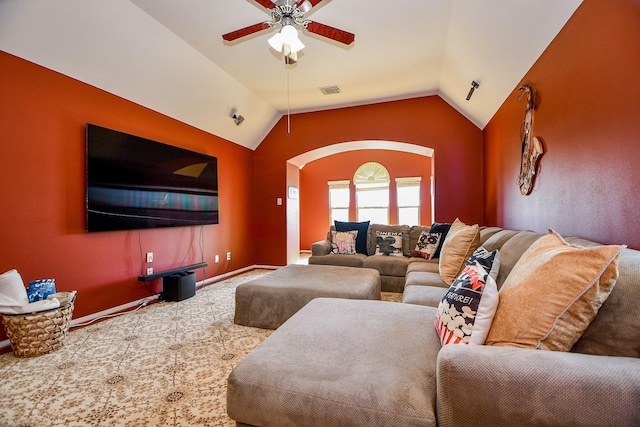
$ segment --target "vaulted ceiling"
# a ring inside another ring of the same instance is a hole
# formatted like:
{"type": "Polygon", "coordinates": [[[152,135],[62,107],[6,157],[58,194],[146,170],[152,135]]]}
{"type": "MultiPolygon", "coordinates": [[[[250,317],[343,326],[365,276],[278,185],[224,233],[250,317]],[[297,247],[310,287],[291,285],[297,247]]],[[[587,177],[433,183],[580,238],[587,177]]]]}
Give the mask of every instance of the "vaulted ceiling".
{"type": "Polygon", "coordinates": [[[283,114],[319,110],[436,94],[482,129],[577,8],[582,0],[397,0],[323,0],[304,17],[355,34],[355,42],[348,47],[301,29],[300,38],[305,45],[295,65],[285,66],[280,54],[269,47],[267,39],[278,30],[270,28],[234,42],[224,42],[221,35],[271,18],[268,10],[253,0],[0,0],[0,49],[92,85],[249,148],[255,149],[283,114]],[[341,89],[338,94],[324,95],[319,88],[336,85],[341,89]],[[230,117],[234,109],[246,119],[239,127],[230,117]],[[480,83],[470,100],[465,99],[473,81],[480,83]]]}

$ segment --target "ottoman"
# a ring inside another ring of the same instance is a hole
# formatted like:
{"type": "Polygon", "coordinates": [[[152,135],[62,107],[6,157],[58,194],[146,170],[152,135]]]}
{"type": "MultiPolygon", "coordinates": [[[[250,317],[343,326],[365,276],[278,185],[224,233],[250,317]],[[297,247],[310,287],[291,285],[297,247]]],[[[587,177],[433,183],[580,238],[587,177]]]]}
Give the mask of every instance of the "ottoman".
{"type": "Polygon", "coordinates": [[[277,270],[262,277],[240,285],[236,288],[234,322],[240,325],[271,329],[276,329],[311,300],[318,297],[329,297],[351,299],[362,299],[381,300],[381,288],[379,271],[372,269],[336,266],[312,265],[303,265],[291,264],[277,270]]]}
{"type": "Polygon", "coordinates": [[[317,298],[305,306],[238,363],[229,376],[227,387],[227,413],[239,426],[286,427],[302,426],[329,427],[436,427],[436,362],[441,345],[433,326],[437,308],[381,301],[317,298]]]}

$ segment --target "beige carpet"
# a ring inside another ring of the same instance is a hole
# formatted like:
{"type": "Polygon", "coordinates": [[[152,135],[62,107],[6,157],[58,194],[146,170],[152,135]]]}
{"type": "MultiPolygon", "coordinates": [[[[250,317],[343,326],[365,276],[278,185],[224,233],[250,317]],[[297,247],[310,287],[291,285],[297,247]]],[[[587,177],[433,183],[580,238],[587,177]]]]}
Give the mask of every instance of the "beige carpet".
{"type": "MultiPolygon", "coordinates": [[[[249,352],[270,335],[272,331],[235,325],[233,321],[235,287],[270,271],[254,270],[198,290],[195,297],[179,302],[164,302],[152,304],[137,311],[70,332],[62,348],[52,353],[32,358],[17,358],[11,353],[0,355],[0,426],[51,426],[236,426],[226,414],[226,380],[233,367],[249,352]]],[[[401,294],[383,293],[383,300],[401,301],[401,294]]]]}

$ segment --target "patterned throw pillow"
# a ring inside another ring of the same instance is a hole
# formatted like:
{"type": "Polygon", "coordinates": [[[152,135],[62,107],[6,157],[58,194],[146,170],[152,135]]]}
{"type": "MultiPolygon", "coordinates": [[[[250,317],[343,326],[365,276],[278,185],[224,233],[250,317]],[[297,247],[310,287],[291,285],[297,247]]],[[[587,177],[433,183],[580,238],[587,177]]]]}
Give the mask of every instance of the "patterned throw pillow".
{"type": "Polygon", "coordinates": [[[431,259],[435,253],[439,246],[442,235],[441,233],[431,233],[426,231],[422,231],[418,239],[417,245],[414,250],[414,257],[420,257],[427,260],[431,259]]]}
{"type": "Polygon", "coordinates": [[[331,254],[356,254],[356,239],[358,234],[357,230],[342,232],[332,231],[332,247],[331,254]]]}
{"type": "Polygon", "coordinates": [[[392,232],[376,231],[376,250],[375,255],[392,256],[403,256],[402,240],[403,234],[402,232],[392,232]]]}
{"type": "Polygon", "coordinates": [[[431,226],[429,231],[432,233],[440,233],[441,235],[440,242],[437,247],[435,252],[432,256],[432,258],[439,258],[442,246],[442,244],[446,238],[447,235],[451,227],[452,223],[433,223],[431,226]]]}
{"type": "Polygon", "coordinates": [[[356,252],[361,253],[367,255],[367,237],[370,221],[356,222],[343,222],[335,220],[334,223],[336,231],[342,232],[355,230],[358,231],[358,235],[356,239],[356,252]]]}
{"type": "Polygon", "coordinates": [[[42,279],[38,280],[30,281],[28,286],[27,291],[28,298],[30,303],[47,299],[48,296],[56,292],[55,279],[51,278],[47,279],[42,279]]]}
{"type": "Polygon", "coordinates": [[[498,292],[495,280],[497,276],[499,267],[499,255],[498,251],[489,252],[480,246],[469,259],[464,269],[452,284],[448,291],[439,304],[434,326],[440,338],[442,345],[451,344],[484,344],[489,331],[498,306],[498,292]]]}

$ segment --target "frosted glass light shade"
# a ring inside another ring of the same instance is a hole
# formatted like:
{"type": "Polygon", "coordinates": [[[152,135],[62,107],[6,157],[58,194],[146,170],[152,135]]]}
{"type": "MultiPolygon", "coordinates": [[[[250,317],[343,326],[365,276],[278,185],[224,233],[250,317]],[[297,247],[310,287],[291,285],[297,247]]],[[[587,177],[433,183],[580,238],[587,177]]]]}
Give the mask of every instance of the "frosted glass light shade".
{"type": "Polygon", "coordinates": [[[289,44],[291,53],[295,53],[301,50],[305,47],[303,43],[299,40],[298,35],[298,31],[291,25],[285,25],[282,30],[267,40],[271,47],[279,52],[283,52],[282,51],[283,44],[289,44]]]}
{"type": "Polygon", "coordinates": [[[270,38],[268,40],[269,45],[274,49],[279,52],[283,51],[282,50],[283,44],[283,38],[282,33],[278,32],[270,38]]]}

